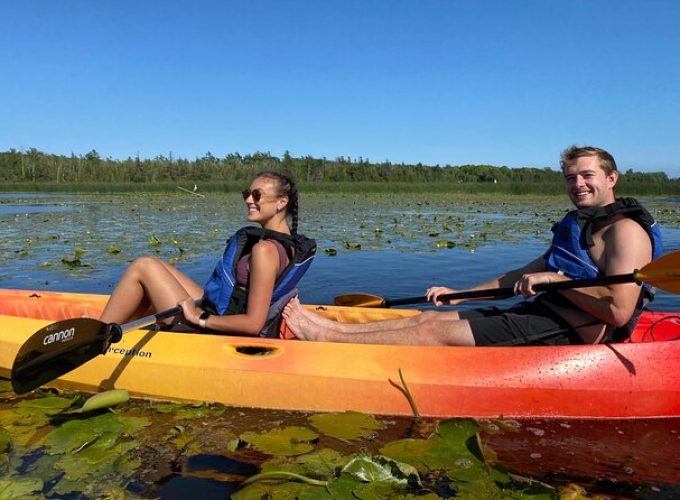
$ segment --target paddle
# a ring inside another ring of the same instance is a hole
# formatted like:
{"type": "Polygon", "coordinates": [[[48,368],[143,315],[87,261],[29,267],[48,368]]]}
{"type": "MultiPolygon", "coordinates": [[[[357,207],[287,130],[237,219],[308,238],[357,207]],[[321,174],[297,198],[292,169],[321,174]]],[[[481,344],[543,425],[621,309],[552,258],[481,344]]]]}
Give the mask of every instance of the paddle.
{"type": "MultiPolygon", "coordinates": [[[[644,282],[663,290],[673,293],[680,293],[680,251],[676,251],[658,258],[642,268],[631,273],[598,278],[574,280],[538,285],[534,289],[540,292],[608,285],[634,282],[639,285],[644,282]]],[[[363,293],[354,293],[335,297],[334,304],[340,306],[369,307],[388,307],[400,305],[424,303],[428,302],[426,296],[411,297],[396,299],[388,299],[375,295],[363,293]]],[[[501,288],[463,291],[440,296],[439,300],[503,298],[515,296],[513,287],[503,287],[501,288]]]]}
{"type": "Polygon", "coordinates": [[[63,320],[49,325],[34,333],[20,348],[14,360],[11,375],[11,381],[14,392],[20,394],[30,391],[71,371],[93,358],[106,352],[111,344],[120,341],[124,332],[148,326],[158,321],[180,314],[183,310],[179,307],[175,307],[122,325],[114,323],[108,324],[91,318],[80,318],[63,320]]]}

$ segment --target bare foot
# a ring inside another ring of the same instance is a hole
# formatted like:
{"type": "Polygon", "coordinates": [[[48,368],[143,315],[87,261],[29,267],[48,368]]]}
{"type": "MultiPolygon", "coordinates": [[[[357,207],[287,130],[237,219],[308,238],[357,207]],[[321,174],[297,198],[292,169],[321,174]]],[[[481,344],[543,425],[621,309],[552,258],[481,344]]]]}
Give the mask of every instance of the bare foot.
{"type": "Polygon", "coordinates": [[[295,335],[298,339],[305,340],[322,340],[323,330],[320,326],[311,321],[303,312],[304,310],[296,296],[288,302],[284,308],[282,314],[288,327],[295,335]]]}
{"type": "Polygon", "coordinates": [[[337,328],[338,322],[327,318],[309,309],[304,308],[297,298],[296,296],[293,300],[297,300],[297,303],[299,307],[299,313],[304,316],[310,321],[316,324],[325,328],[337,328]]]}

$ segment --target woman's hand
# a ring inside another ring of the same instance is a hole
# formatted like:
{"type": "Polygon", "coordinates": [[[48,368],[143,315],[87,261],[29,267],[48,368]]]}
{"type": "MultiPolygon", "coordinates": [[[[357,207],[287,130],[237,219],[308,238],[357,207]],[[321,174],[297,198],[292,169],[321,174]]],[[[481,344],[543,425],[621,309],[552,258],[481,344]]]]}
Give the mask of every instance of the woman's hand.
{"type": "Polygon", "coordinates": [[[203,311],[196,307],[195,301],[192,297],[188,297],[181,302],[177,305],[182,308],[184,317],[188,322],[193,324],[198,325],[200,315],[203,311]]]}
{"type": "MultiPolygon", "coordinates": [[[[439,286],[435,286],[430,288],[426,290],[426,296],[429,301],[433,302],[437,306],[445,305],[445,302],[438,300],[439,296],[447,294],[455,293],[457,291],[446,287],[439,286]]],[[[446,304],[452,305],[458,302],[454,300],[447,300],[446,304]]]]}

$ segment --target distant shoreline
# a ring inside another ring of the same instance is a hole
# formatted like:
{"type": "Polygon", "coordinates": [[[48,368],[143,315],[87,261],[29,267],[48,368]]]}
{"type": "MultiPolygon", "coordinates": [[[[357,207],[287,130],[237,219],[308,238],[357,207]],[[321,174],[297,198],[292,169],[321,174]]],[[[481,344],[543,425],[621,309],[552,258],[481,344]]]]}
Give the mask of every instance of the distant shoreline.
{"type": "MultiPolygon", "coordinates": [[[[339,182],[322,182],[299,183],[299,191],[309,193],[340,193],[411,194],[444,193],[565,196],[565,188],[563,182],[508,182],[500,183],[476,182],[448,183],[431,181],[419,182],[396,182],[392,181],[372,182],[367,181],[339,182]]],[[[142,182],[86,182],[82,183],[30,182],[3,183],[0,193],[22,193],[33,194],[42,193],[65,194],[116,194],[139,193],[189,196],[226,193],[239,193],[246,185],[248,180],[224,182],[209,181],[142,182]]],[[[673,181],[658,183],[636,182],[620,182],[617,188],[617,196],[680,196],[680,183],[673,181]]]]}

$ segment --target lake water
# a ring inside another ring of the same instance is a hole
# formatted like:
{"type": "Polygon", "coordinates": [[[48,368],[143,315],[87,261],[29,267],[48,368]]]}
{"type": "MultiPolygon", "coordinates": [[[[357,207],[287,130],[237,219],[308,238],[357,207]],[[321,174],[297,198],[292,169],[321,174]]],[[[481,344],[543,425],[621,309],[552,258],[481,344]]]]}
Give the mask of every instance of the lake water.
{"type": "MultiPolygon", "coordinates": [[[[301,230],[319,241],[319,254],[299,288],[303,303],[331,304],[336,295],[361,291],[391,298],[421,296],[430,285],[441,285],[462,288],[487,280],[501,272],[522,265],[544,252],[550,238],[549,226],[569,208],[562,200],[535,198],[507,198],[495,199],[416,195],[412,197],[333,195],[306,197],[302,212],[301,230]],[[453,243],[454,248],[437,248],[440,241],[453,243]]],[[[191,196],[0,196],[0,287],[103,293],[109,293],[127,264],[136,256],[149,254],[176,261],[176,266],[203,283],[221,253],[225,237],[243,224],[243,207],[236,194],[202,200],[191,196]]],[[[637,422],[523,421],[520,432],[497,434],[487,425],[482,435],[502,463],[534,478],[562,483],[572,480],[589,486],[591,491],[638,498],[672,498],[680,495],[680,459],[675,451],[680,437],[680,419],[663,419],[637,422]]],[[[214,455],[205,460],[174,457],[182,465],[154,478],[157,487],[137,485],[139,494],[178,499],[191,492],[204,498],[223,498],[233,491],[212,477],[224,457],[214,455]]],[[[665,200],[648,200],[662,227],[667,252],[680,249],[680,214],[676,204],[665,200]]],[[[274,422],[287,426],[306,419],[298,414],[233,410],[228,418],[262,427],[274,422]]],[[[653,308],[680,310],[680,296],[660,291],[653,308]]],[[[392,439],[406,435],[404,420],[390,419],[392,439]]],[[[209,418],[195,425],[211,426],[209,418]]],[[[378,446],[364,441],[359,446],[378,446]]]]}

